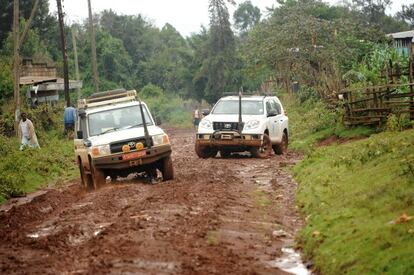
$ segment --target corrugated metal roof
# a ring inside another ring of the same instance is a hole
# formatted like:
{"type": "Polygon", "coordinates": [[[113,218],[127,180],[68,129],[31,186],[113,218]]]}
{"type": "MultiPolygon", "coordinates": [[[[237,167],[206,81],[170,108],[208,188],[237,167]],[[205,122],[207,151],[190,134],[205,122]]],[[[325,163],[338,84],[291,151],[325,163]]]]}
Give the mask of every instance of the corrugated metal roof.
{"type": "Polygon", "coordinates": [[[46,82],[56,82],[57,80],[57,78],[56,77],[44,76],[22,76],[24,77],[20,77],[20,85],[33,85],[46,82]]]}
{"type": "Polygon", "coordinates": [[[399,32],[395,33],[387,34],[387,36],[389,36],[395,39],[413,38],[414,38],[414,30],[412,30],[410,31],[399,32]]]}

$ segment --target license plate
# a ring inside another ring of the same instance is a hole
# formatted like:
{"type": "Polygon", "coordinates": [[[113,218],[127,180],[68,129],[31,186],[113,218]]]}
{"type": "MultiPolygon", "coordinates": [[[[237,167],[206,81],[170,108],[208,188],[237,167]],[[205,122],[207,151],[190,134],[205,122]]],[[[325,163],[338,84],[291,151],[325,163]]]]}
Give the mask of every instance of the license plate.
{"type": "Polygon", "coordinates": [[[129,165],[132,167],[134,166],[138,166],[142,164],[142,159],[135,159],[137,160],[133,160],[129,161],[129,165]]]}
{"type": "Polygon", "coordinates": [[[128,160],[136,158],[142,157],[146,155],[146,151],[144,149],[143,151],[133,152],[134,153],[125,154],[122,156],[123,160],[128,160]]]}
{"type": "Polygon", "coordinates": [[[222,134],[221,137],[222,140],[232,140],[232,138],[233,138],[231,134],[222,134]]]}

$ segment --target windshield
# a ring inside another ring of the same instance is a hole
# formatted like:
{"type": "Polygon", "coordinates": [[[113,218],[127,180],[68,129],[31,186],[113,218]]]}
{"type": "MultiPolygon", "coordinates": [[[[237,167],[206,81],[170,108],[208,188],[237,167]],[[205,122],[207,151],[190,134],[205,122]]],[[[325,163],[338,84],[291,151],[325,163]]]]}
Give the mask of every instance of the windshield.
{"type": "MultiPolygon", "coordinates": [[[[239,112],[239,101],[237,100],[223,100],[218,102],[214,109],[213,108],[212,114],[238,114],[239,112]]],[[[262,115],[264,112],[263,102],[261,101],[249,100],[242,100],[242,114],[245,115],[262,115]]]]}
{"type": "MultiPolygon", "coordinates": [[[[124,129],[143,126],[142,118],[139,105],[134,105],[136,106],[132,106],[104,111],[91,114],[88,116],[89,128],[89,135],[92,136],[119,130],[124,129]]],[[[143,111],[145,116],[145,120],[147,125],[152,125],[152,121],[149,116],[148,112],[145,106],[143,104],[143,111]]]]}

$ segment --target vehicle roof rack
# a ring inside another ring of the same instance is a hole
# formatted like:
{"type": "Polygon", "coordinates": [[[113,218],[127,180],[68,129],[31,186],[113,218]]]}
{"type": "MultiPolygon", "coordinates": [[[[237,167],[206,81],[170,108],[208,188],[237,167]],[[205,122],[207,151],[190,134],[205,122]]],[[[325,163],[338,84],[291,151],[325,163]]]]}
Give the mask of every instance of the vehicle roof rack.
{"type": "Polygon", "coordinates": [[[136,101],[137,91],[133,90],[126,91],[125,89],[119,89],[115,90],[107,91],[95,93],[86,99],[82,99],[78,100],[78,108],[83,108],[100,107],[111,104],[132,101],[136,101]]]}
{"type": "MultiPolygon", "coordinates": [[[[247,96],[263,96],[264,98],[271,95],[267,94],[263,94],[255,92],[250,92],[248,93],[242,93],[242,97],[247,96]]],[[[222,94],[224,95],[222,96],[239,96],[239,93],[235,93],[227,92],[222,94]]]]}

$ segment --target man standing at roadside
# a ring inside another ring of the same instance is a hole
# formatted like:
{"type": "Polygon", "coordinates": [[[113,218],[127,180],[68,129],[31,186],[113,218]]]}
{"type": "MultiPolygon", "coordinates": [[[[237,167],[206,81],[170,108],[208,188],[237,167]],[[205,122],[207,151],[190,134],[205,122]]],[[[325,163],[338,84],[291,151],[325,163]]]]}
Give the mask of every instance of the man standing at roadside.
{"type": "Polygon", "coordinates": [[[192,117],[193,119],[193,123],[196,130],[197,130],[198,124],[199,126],[200,118],[200,112],[198,107],[197,105],[193,111],[192,117]]]}
{"type": "Polygon", "coordinates": [[[38,143],[37,138],[33,124],[27,117],[26,113],[22,113],[21,115],[21,119],[19,123],[18,131],[18,135],[21,142],[20,150],[22,150],[26,147],[35,148],[39,148],[39,144],[38,143]]]}
{"type": "Polygon", "coordinates": [[[71,106],[66,107],[64,111],[64,133],[70,138],[72,138],[72,136],[74,129],[76,117],[76,109],[72,106],[74,105],[69,105],[71,106]]]}

